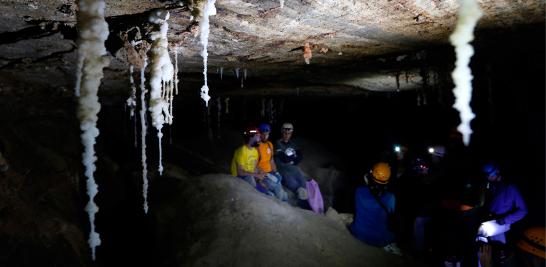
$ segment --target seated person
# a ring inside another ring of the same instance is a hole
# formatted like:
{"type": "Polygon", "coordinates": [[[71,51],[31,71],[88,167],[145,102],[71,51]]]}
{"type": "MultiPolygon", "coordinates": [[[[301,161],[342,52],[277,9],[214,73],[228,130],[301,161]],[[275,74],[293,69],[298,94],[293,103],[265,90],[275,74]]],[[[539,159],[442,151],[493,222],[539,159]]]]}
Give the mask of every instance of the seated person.
{"type": "Polygon", "coordinates": [[[260,138],[259,132],[257,128],[253,127],[249,127],[244,131],[243,136],[244,144],[235,151],[234,154],[231,165],[231,173],[233,176],[241,178],[256,188],[256,180],[261,181],[265,178],[265,173],[259,171],[257,167],[258,160],[259,156],[257,148],[260,138]]]}
{"type": "MultiPolygon", "coordinates": [[[[294,128],[291,123],[283,123],[281,130],[282,138],[276,142],[275,147],[274,161],[279,171],[283,178],[282,183],[290,190],[296,194],[300,202],[307,199],[306,179],[298,165],[303,158],[302,153],[291,139],[294,128]]],[[[300,206],[304,205],[306,204],[302,202],[300,206]]]]}
{"type": "Polygon", "coordinates": [[[269,141],[270,125],[266,123],[264,123],[259,126],[259,131],[261,139],[258,148],[259,156],[258,165],[258,169],[262,172],[266,173],[266,179],[263,180],[264,184],[268,191],[272,193],[274,196],[283,201],[287,201],[287,193],[283,189],[281,182],[283,178],[277,170],[275,163],[273,159],[273,153],[274,149],[273,144],[269,141]]]}
{"type": "Polygon", "coordinates": [[[394,212],[395,203],[395,199],[394,195],[386,190],[386,185],[388,184],[390,176],[390,168],[388,164],[383,162],[379,162],[372,167],[372,171],[364,176],[365,186],[357,188],[355,195],[355,217],[353,222],[349,227],[352,234],[360,240],[368,244],[375,246],[382,247],[389,252],[398,255],[402,255],[395,242],[395,236],[388,226],[388,216],[394,212]]]}

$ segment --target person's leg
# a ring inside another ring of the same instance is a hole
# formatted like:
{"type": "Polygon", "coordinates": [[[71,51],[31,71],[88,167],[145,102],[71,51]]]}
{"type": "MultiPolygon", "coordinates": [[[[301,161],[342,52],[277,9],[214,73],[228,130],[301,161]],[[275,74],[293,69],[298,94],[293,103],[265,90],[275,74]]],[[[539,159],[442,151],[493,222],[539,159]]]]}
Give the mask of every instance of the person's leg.
{"type": "Polygon", "coordinates": [[[269,190],[272,194],[272,195],[276,197],[282,201],[286,201],[287,199],[287,195],[284,191],[280,182],[279,181],[281,180],[272,175],[270,176],[273,176],[279,183],[277,183],[273,180],[269,178],[267,178],[266,177],[265,182],[267,185],[269,190]]]}
{"type": "Polygon", "coordinates": [[[255,177],[249,176],[237,176],[240,178],[244,180],[248,183],[253,187],[256,188],[256,182],[254,178],[255,177]]]}

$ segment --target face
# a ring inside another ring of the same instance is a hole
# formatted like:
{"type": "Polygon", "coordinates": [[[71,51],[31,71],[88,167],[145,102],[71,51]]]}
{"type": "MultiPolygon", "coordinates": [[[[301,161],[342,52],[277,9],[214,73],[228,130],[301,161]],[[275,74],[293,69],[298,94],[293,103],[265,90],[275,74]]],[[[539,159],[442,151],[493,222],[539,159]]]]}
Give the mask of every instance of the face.
{"type": "Polygon", "coordinates": [[[262,132],[260,133],[261,141],[263,142],[267,141],[269,137],[269,132],[262,132]]]}
{"type": "Polygon", "coordinates": [[[256,134],[252,137],[251,137],[250,141],[250,145],[253,147],[255,147],[259,146],[260,138],[260,134],[256,134]]]}
{"type": "Polygon", "coordinates": [[[293,131],[291,131],[283,130],[282,133],[282,138],[285,142],[286,141],[290,140],[293,131]]]}
{"type": "Polygon", "coordinates": [[[496,171],[492,172],[493,173],[487,175],[487,178],[489,182],[495,182],[499,181],[499,176],[500,178],[498,171],[496,171]]]}

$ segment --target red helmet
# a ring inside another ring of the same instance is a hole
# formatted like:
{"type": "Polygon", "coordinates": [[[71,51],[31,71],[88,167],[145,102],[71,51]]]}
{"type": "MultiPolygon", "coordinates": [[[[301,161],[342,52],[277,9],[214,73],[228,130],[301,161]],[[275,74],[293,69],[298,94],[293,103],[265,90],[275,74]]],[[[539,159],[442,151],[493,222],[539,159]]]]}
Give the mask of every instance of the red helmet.
{"type": "Polygon", "coordinates": [[[250,127],[247,127],[243,133],[244,136],[252,136],[258,133],[259,133],[259,129],[257,127],[253,126],[248,126],[250,127]]]}

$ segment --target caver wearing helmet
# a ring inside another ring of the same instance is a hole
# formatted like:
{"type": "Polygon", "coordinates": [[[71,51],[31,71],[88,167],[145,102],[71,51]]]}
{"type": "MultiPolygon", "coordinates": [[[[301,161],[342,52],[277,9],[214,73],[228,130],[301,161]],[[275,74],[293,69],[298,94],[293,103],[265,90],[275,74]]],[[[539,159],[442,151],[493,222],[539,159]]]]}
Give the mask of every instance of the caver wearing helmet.
{"type": "Polygon", "coordinates": [[[379,162],[374,165],[370,171],[364,177],[366,185],[357,188],[355,195],[355,217],[353,222],[350,227],[351,233],[356,237],[367,244],[382,247],[387,251],[394,254],[401,255],[400,251],[394,242],[395,238],[394,234],[389,226],[388,218],[394,211],[395,203],[395,199],[394,195],[386,190],[386,186],[389,181],[391,173],[390,166],[384,162],[379,162]]]}
{"type": "Polygon", "coordinates": [[[386,163],[384,162],[380,162],[376,164],[375,164],[372,169],[372,177],[374,182],[384,185],[388,183],[390,178],[391,172],[390,166],[386,163]]]}
{"type": "Polygon", "coordinates": [[[246,144],[250,142],[250,146],[256,147],[258,146],[259,138],[259,130],[257,127],[253,126],[248,126],[243,133],[243,135],[244,143],[246,144]]]}
{"type": "Polygon", "coordinates": [[[258,147],[259,156],[258,167],[259,170],[267,174],[264,180],[264,187],[268,189],[268,194],[270,193],[281,200],[286,201],[287,199],[287,193],[283,190],[281,182],[282,181],[282,177],[278,171],[275,163],[273,158],[274,148],[273,144],[269,140],[269,133],[271,129],[270,125],[266,123],[262,123],[259,127],[260,141],[258,147]]]}
{"type": "MultiPolygon", "coordinates": [[[[283,178],[283,184],[297,195],[299,200],[307,200],[306,179],[298,164],[302,161],[303,157],[302,153],[298,146],[291,138],[295,127],[290,123],[284,123],[281,127],[281,139],[277,140],[275,144],[275,149],[274,160],[279,172],[283,178]]],[[[305,203],[301,201],[300,206],[304,208],[305,203]]]]}
{"type": "Polygon", "coordinates": [[[377,162],[372,168],[368,174],[364,175],[364,179],[365,183],[370,190],[372,194],[377,195],[381,195],[385,191],[390,180],[391,173],[391,169],[389,165],[384,162],[377,162]]]}
{"type": "Polygon", "coordinates": [[[238,177],[246,181],[254,187],[256,187],[256,180],[260,181],[264,178],[265,174],[259,171],[257,167],[257,163],[259,158],[259,154],[257,148],[260,139],[258,128],[251,126],[245,129],[243,133],[243,138],[244,142],[242,146],[235,150],[231,165],[231,174],[236,177],[238,177]]]}
{"type": "Polygon", "coordinates": [[[506,241],[504,233],[510,229],[510,225],[522,219],[527,213],[527,208],[522,196],[516,186],[503,180],[500,174],[500,169],[498,164],[494,162],[488,162],[482,169],[489,182],[485,202],[485,206],[488,216],[487,221],[483,222],[478,231],[478,239],[482,241],[499,241],[505,245],[506,241]]]}
{"type": "Polygon", "coordinates": [[[269,124],[267,123],[264,123],[260,124],[258,128],[259,128],[260,133],[262,133],[267,132],[267,133],[271,132],[271,128],[269,124]]]}

